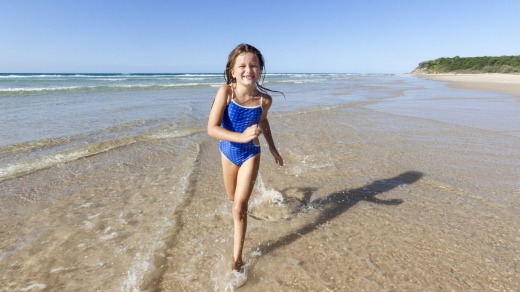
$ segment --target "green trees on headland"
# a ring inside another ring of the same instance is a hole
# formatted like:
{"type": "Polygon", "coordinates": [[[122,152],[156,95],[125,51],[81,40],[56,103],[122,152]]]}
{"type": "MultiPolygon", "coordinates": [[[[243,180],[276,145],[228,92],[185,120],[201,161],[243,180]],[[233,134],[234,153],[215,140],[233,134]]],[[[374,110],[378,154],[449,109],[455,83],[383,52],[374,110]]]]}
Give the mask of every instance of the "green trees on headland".
{"type": "Polygon", "coordinates": [[[452,58],[440,58],[433,60],[421,62],[414,72],[423,73],[516,73],[520,72],[520,56],[507,56],[491,57],[487,56],[479,57],[461,57],[457,56],[452,58]]]}

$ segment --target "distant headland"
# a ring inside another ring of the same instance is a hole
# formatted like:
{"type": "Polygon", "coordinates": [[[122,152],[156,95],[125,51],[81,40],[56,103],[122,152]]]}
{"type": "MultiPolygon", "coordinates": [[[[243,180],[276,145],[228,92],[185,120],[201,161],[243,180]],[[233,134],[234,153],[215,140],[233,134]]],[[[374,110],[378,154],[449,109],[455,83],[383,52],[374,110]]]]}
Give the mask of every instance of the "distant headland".
{"type": "Polygon", "coordinates": [[[495,73],[516,74],[520,74],[520,56],[502,56],[462,57],[456,56],[452,58],[445,58],[445,57],[419,63],[418,67],[411,72],[417,74],[459,73],[495,73]]]}

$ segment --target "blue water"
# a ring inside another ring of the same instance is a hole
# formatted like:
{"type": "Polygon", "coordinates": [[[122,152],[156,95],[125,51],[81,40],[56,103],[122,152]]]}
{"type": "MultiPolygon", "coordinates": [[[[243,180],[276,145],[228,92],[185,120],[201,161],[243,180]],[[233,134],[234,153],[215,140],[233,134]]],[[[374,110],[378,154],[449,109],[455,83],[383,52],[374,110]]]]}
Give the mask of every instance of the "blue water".
{"type": "MultiPolygon", "coordinates": [[[[148,127],[178,123],[190,124],[199,126],[204,124],[217,88],[224,82],[223,74],[0,74],[0,100],[1,122],[0,146],[24,143],[30,141],[66,137],[128,125],[135,131],[148,127]]],[[[264,86],[285,92],[286,98],[278,94],[273,94],[276,104],[272,111],[282,112],[317,106],[328,106],[370,99],[370,87],[380,85],[390,87],[395,77],[384,75],[326,74],[272,74],[265,77],[264,86]]]]}
{"type": "MultiPolygon", "coordinates": [[[[0,165],[15,166],[24,161],[54,155],[53,161],[64,161],[103,152],[116,147],[160,138],[177,137],[205,131],[208,114],[218,87],[225,82],[222,74],[9,74],[0,74],[0,165]]],[[[424,80],[406,75],[370,74],[267,74],[262,82],[265,87],[283,92],[285,96],[273,92],[274,103],[269,115],[282,115],[325,107],[348,106],[361,106],[375,110],[400,115],[418,117],[506,133],[516,136],[520,135],[520,103],[514,101],[513,96],[448,88],[445,83],[424,80]]],[[[15,173],[19,170],[0,167],[0,177],[15,173]]],[[[28,163],[41,165],[41,161],[28,163]]]]}

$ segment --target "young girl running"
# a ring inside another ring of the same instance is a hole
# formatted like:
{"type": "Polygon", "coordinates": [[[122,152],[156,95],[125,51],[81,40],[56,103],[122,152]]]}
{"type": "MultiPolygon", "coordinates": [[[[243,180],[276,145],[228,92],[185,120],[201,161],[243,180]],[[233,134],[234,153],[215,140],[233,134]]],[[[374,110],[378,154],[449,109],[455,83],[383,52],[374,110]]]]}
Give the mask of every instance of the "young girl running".
{"type": "Polygon", "coordinates": [[[268,111],[272,104],[272,98],[267,93],[268,89],[258,83],[264,69],[264,59],[259,50],[249,44],[239,44],[229,55],[225,72],[225,77],[227,84],[222,85],[217,93],[210,112],[208,123],[208,134],[212,137],[220,140],[220,150],[222,154],[222,163],[224,183],[228,198],[233,202],[232,211],[234,223],[234,243],[232,269],[239,271],[243,265],[242,254],[247,223],[248,202],[257,176],[260,160],[260,147],[258,137],[263,133],[271,153],[274,157],[276,164],[283,166],[283,160],[275,146],[267,116],[268,111]]]}

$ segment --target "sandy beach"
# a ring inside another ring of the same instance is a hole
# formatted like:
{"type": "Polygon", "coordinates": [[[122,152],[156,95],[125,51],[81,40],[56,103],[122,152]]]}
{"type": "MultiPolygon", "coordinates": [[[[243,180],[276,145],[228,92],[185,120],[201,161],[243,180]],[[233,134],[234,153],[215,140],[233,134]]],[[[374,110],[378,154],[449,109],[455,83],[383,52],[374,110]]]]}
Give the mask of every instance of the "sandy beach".
{"type": "MultiPolygon", "coordinates": [[[[200,104],[166,103],[178,90],[131,91],[132,99],[127,98],[127,90],[118,96],[111,91],[105,94],[119,100],[110,111],[121,120],[131,108],[131,117],[148,109],[151,115],[133,123],[48,140],[42,149],[42,141],[3,146],[1,158],[15,166],[4,167],[0,184],[0,291],[240,291],[519,291],[520,207],[520,135],[515,95],[450,88],[443,83],[406,76],[319,76],[283,77],[275,88],[284,91],[288,100],[278,97],[274,106],[288,110],[272,113],[269,119],[278,147],[287,165],[277,168],[267,150],[263,152],[259,176],[249,204],[248,228],[244,249],[245,271],[239,275],[230,274],[233,233],[231,203],[227,200],[223,186],[218,141],[208,138],[204,125],[214,88],[184,89],[190,96],[201,96],[200,104]],[[200,107],[200,119],[189,122],[183,120],[172,122],[173,115],[166,115],[163,123],[156,123],[161,108],[176,108],[192,118],[200,107]],[[45,167],[30,169],[37,161],[43,151],[45,167]],[[297,108],[290,103],[315,102],[310,106],[297,108]],[[50,164],[63,156],[69,160],[50,164]],[[495,120],[510,121],[489,126],[495,120]],[[13,176],[7,173],[18,169],[22,171],[13,176]],[[78,160],[69,157],[85,153],[78,160]]],[[[13,115],[28,112],[28,105],[13,109],[13,115]]],[[[72,98],[73,109],[87,109],[72,98]]],[[[99,107],[89,111],[98,120],[99,107]]],[[[91,101],[92,97],[87,90],[84,100],[91,101]]],[[[98,104],[104,107],[108,104],[102,99],[98,104]]],[[[50,100],[49,106],[60,106],[50,100]]]]}
{"type": "MultiPolygon", "coordinates": [[[[456,88],[461,88],[494,92],[501,93],[511,94],[520,96],[520,74],[506,74],[491,73],[487,74],[413,74],[417,77],[432,80],[449,82],[449,86],[456,88]]],[[[520,99],[516,100],[520,102],[520,99]]]]}

